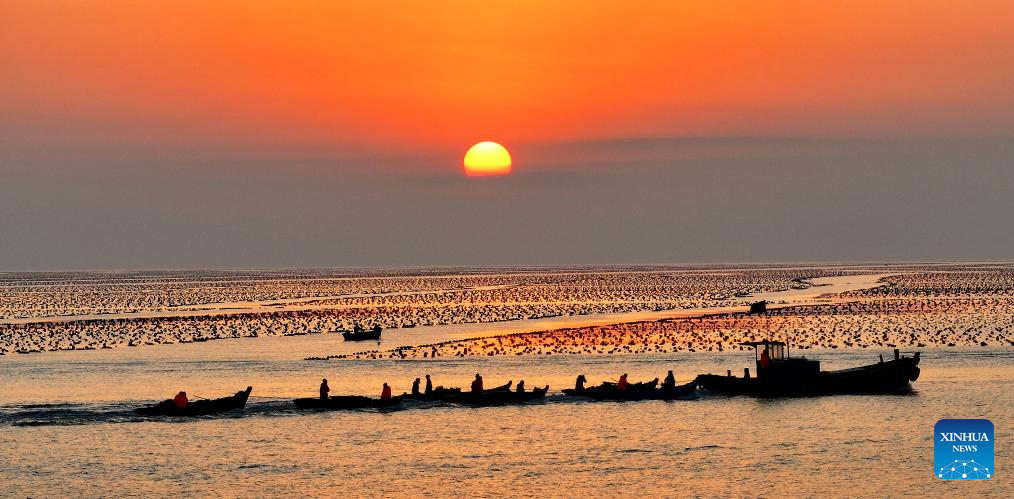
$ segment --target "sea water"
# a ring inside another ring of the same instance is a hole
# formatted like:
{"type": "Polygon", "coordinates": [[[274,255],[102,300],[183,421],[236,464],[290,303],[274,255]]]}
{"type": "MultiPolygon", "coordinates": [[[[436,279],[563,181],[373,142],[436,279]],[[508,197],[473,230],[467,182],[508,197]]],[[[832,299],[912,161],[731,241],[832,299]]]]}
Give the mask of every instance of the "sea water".
{"type": "MultiPolygon", "coordinates": [[[[627,372],[633,381],[661,378],[671,368],[681,384],[699,373],[740,372],[752,362],[752,353],[461,358],[401,361],[307,361],[302,358],[339,345],[331,334],[308,338],[260,338],[94,351],[0,357],[0,496],[281,495],[502,496],[730,495],[767,496],[905,495],[922,496],[987,494],[1014,497],[1014,480],[1009,479],[1014,376],[1014,349],[939,349],[922,351],[922,375],[910,395],[838,396],[766,400],[708,395],[687,401],[597,402],[567,398],[558,392],[584,373],[592,385],[627,372]],[[413,379],[431,373],[435,384],[466,387],[477,372],[483,375],[487,387],[524,379],[527,387],[550,385],[546,401],[520,406],[470,408],[444,404],[408,403],[403,409],[306,412],[295,410],[291,398],[315,395],[321,378],[328,378],[334,394],[379,395],[382,383],[391,383],[396,393],[409,390],[413,379]],[[987,481],[945,481],[933,477],[933,426],[942,418],[987,418],[996,428],[996,474],[987,481]],[[135,417],[131,409],[183,391],[206,398],[227,396],[249,385],[255,388],[245,411],[192,419],[135,417]]],[[[891,351],[869,350],[810,352],[828,370],[866,364],[891,351]]]]}

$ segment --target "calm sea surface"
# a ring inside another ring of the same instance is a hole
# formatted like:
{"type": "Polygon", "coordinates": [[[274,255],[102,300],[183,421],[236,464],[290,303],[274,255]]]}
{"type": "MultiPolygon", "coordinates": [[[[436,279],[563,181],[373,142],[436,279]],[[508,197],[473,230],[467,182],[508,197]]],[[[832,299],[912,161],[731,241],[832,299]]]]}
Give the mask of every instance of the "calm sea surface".
{"type": "MultiPolygon", "coordinates": [[[[1014,497],[1011,432],[1014,407],[1014,349],[923,351],[922,375],[913,394],[902,396],[847,396],[776,400],[707,396],[692,401],[615,403],[575,401],[558,394],[581,372],[594,384],[626,372],[635,380],[661,377],[672,368],[681,383],[702,372],[741,371],[753,357],[745,353],[591,357],[506,357],[412,361],[303,361],[304,356],[341,352],[341,340],[333,335],[227,340],[195,344],[0,357],[0,496],[147,496],[163,494],[249,496],[277,495],[548,496],[757,496],[943,496],[981,494],[1014,497]],[[328,377],[334,394],[379,394],[382,382],[392,383],[396,393],[409,390],[413,378],[431,373],[437,385],[464,386],[480,371],[489,386],[523,378],[528,386],[549,384],[554,395],[535,405],[476,409],[436,404],[413,405],[401,410],[299,413],[289,399],[314,395],[321,377],[328,377]],[[933,477],[933,426],[940,418],[989,418],[996,427],[996,476],[979,481],[943,481],[933,477]],[[194,396],[217,397],[230,394],[252,384],[254,393],[244,413],[187,420],[137,418],[129,409],[183,389],[194,396]]],[[[812,353],[828,370],[870,363],[886,350],[812,353]]]]}

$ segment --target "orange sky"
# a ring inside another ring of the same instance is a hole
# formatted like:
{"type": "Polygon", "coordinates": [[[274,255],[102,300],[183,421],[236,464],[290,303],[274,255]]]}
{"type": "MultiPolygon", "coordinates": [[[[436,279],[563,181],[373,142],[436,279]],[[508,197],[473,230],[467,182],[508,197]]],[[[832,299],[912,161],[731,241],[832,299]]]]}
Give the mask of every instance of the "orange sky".
{"type": "Polygon", "coordinates": [[[782,135],[863,136],[1009,135],[1014,128],[1014,1],[842,1],[498,2],[454,1],[398,2],[266,1],[106,1],[0,0],[0,111],[8,144],[63,142],[131,143],[308,144],[325,149],[377,145],[402,149],[461,149],[483,138],[510,143],[635,136],[782,135]]]}

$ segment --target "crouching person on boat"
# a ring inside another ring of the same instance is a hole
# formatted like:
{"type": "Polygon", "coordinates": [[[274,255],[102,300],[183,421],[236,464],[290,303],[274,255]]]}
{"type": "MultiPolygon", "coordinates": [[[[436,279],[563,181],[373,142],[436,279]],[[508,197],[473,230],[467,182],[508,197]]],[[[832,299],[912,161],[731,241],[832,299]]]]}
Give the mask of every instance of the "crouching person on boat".
{"type": "Polygon", "coordinates": [[[383,386],[381,397],[382,400],[389,400],[392,398],[392,394],[391,387],[386,383],[384,383],[383,386]]]}
{"type": "Polygon", "coordinates": [[[516,388],[516,392],[519,393],[524,393],[525,391],[524,380],[521,380],[518,384],[516,388]]]}
{"type": "Polygon", "coordinates": [[[328,385],[327,379],[322,379],[322,383],[320,384],[319,391],[319,396],[321,400],[327,400],[330,389],[328,385]]]}
{"type": "Polygon", "coordinates": [[[416,378],[413,383],[412,386],[411,395],[416,396],[420,395],[420,391],[419,389],[421,381],[420,378],[416,378]]]}
{"type": "Polygon", "coordinates": [[[176,408],[181,409],[186,409],[189,403],[187,395],[185,391],[181,391],[174,397],[173,402],[176,408]]]}
{"type": "Polygon", "coordinates": [[[483,392],[483,380],[480,374],[477,373],[474,380],[471,384],[471,391],[476,393],[483,392]]]}
{"type": "Polygon", "coordinates": [[[587,381],[585,376],[583,374],[578,376],[577,377],[575,383],[575,390],[578,391],[583,391],[585,388],[584,384],[587,381]]]}
{"type": "Polygon", "coordinates": [[[672,370],[669,370],[667,375],[662,384],[661,389],[674,389],[676,385],[676,381],[672,370]]]}
{"type": "Polygon", "coordinates": [[[628,376],[625,372],[619,379],[618,383],[617,384],[617,388],[620,390],[626,390],[630,387],[630,383],[628,382],[627,377],[628,376]]]}

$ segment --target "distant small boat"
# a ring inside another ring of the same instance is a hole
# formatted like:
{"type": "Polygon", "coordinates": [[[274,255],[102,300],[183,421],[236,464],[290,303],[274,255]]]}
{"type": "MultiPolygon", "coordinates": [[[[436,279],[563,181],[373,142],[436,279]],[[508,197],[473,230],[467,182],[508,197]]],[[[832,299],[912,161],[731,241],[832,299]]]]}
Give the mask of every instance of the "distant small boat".
{"type": "Polygon", "coordinates": [[[381,338],[382,328],[378,325],[374,326],[371,330],[364,330],[360,327],[357,324],[352,332],[342,332],[343,338],[347,341],[377,340],[381,338]]]}
{"type": "Polygon", "coordinates": [[[400,396],[384,399],[373,398],[362,396],[333,396],[326,399],[316,398],[305,398],[295,399],[294,403],[298,409],[346,410],[347,409],[370,408],[393,407],[401,404],[404,397],[400,396]]]}
{"type": "Polygon", "coordinates": [[[712,374],[699,375],[696,381],[705,389],[713,392],[737,395],[766,396],[797,396],[863,393],[905,393],[911,391],[911,383],[917,380],[920,374],[920,353],[916,352],[913,357],[901,356],[898,349],[894,349],[894,359],[869,365],[835,371],[820,371],[820,361],[803,358],[790,358],[786,342],[765,340],[740,344],[755,347],[756,377],[750,377],[748,368],[742,377],[731,376],[731,371],[724,376],[712,374]],[[765,361],[762,351],[768,353],[765,361]]]}
{"type": "Polygon", "coordinates": [[[197,416],[215,414],[244,408],[253,387],[247,387],[246,390],[238,392],[232,396],[215,399],[210,399],[190,401],[185,408],[178,408],[173,401],[168,399],[152,406],[133,409],[136,414],[143,415],[186,416],[197,416]]]}

